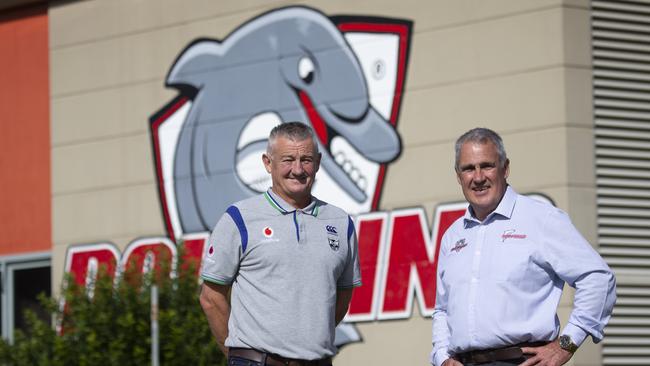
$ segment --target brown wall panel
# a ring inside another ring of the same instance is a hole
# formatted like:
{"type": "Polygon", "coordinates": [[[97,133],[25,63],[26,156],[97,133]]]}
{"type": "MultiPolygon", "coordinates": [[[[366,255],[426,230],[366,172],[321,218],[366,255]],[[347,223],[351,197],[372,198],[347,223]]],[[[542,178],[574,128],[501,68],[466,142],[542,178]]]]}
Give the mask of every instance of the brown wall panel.
{"type": "Polygon", "coordinates": [[[50,145],[49,120],[48,19],[46,7],[41,6],[21,9],[0,14],[0,234],[0,255],[49,250],[51,249],[50,145]]]}

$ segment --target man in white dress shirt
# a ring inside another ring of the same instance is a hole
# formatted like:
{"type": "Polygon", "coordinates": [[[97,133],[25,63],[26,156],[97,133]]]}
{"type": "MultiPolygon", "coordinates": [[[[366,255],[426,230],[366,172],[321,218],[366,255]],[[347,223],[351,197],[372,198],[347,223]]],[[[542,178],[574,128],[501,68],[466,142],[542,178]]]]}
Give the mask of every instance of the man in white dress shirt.
{"type": "Polygon", "coordinates": [[[600,256],[575,228],[566,213],[550,205],[519,195],[508,185],[509,163],[500,136],[490,129],[476,128],[462,135],[455,144],[457,178],[469,206],[464,216],[452,224],[443,237],[438,262],[436,303],[433,318],[433,348],[430,362],[436,366],[479,365],[562,365],[568,361],[588,335],[597,343],[603,339],[603,330],[609,319],[616,299],[614,274],[600,256]],[[565,282],[576,289],[574,306],[567,324],[561,329],[556,312],[565,282]]]}

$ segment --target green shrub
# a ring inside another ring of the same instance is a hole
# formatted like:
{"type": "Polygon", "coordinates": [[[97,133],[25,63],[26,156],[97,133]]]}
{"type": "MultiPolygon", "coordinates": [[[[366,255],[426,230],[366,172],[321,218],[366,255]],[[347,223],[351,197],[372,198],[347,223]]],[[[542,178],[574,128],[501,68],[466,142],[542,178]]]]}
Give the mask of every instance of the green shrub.
{"type": "Polygon", "coordinates": [[[151,286],[155,283],[159,289],[159,359],[161,365],[225,365],[224,358],[211,334],[198,300],[199,285],[195,272],[196,267],[179,259],[176,276],[169,277],[169,266],[159,268],[144,276],[136,271],[126,271],[117,282],[101,268],[95,281],[86,288],[79,286],[72,277],[65,278],[62,294],[66,306],[61,306],[61,299],[40,297],[41,304],[55,319],[56,327],[38,318],[33,312],[27,311],[25,315],[27,326],[25,331],[16,331],[12,345],[2,339],[0,343],[0,365],[48,365],[59,366],[78,365],[82,366],[111,365],[119,366],[151,364],[151,286]]]}

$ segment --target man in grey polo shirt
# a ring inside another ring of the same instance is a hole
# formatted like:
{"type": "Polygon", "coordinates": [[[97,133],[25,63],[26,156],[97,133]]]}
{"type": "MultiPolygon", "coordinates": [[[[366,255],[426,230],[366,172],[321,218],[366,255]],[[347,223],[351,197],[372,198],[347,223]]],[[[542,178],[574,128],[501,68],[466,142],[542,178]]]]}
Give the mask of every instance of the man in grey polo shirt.
{"type": "Polygon", "coordinates": [[[218,345],[229,358],[229,365],[331,365],[331,357],[337,352],[334,343],[335,327],[346,314],[352,294],[352,288],[361,285],[356,236],[352,220],[343,210],[319,200],[311,195],[311,190],[320,161],[320,155],[311,128],[299,122],[279,124],[271,131],[266,154],[262,157],[266,170],[271,176],[272,186],[266,193],[232,204],[220,219],[210,237],[204,256],[201,276],[204,281],[200,301],[218,345]]]}

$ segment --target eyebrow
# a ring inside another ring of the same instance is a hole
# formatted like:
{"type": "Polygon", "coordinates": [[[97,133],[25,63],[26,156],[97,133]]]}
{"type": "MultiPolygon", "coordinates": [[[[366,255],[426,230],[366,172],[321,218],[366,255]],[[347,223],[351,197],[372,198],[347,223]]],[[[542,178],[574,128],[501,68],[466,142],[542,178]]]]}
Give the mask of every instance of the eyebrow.
{"type": "Polygon", "coordinates": [[[458,166],[460,170],[473,169],[477,166],[482,167],[480,168],[496,166],[499,164],[497,162],[485,161],[476,164],[472,164],[470,163],[458,166]]]}

